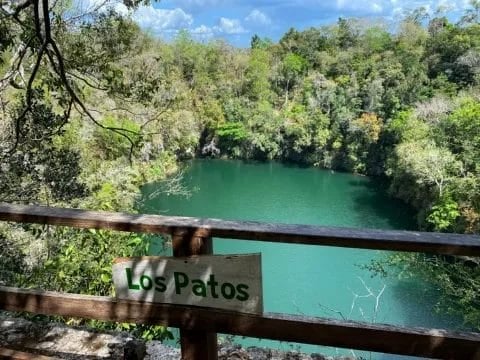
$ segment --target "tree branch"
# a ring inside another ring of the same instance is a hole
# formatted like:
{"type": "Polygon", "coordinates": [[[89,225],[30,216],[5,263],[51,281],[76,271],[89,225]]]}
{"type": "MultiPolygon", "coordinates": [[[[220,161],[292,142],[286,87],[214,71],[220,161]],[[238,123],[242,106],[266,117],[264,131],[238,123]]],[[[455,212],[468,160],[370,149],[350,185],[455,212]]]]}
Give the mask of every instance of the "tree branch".
{"type": "MultiPolygon", "coordinates": [[[[97,121],[77,94],[68,79],[63,56],[51,34],[52,29],[51,24],[49,2],[48,0],[27,0],[15,8],[15,12],[9,15],[19,15],[21,11],[26,9],[33,5],[35,33],[41,44],[36,56],[36,60],[29,78],[26,89],[25,100],[26,106],[16,119],[15,124],[15,141],[8,153],[12,155],[19,143],[20,139],[20,132],[21,124],[27,114],[31,110],[32,102],[32,91],[33,83],[38,73],[44,55],[47,56],[54,72],[59,78],[70,98],[69,104],[64,114],[67,122],[73,107],[86,116],[96,125],[104,129],[109,130],[125,138],[130,144],[129,160],[131,163],[134,149],[138,144],[139,139],[135,140],[129,135],[139,136],[140,133],[128,129],[106,126],[97,121]]],[[[93,85],[86,79],[78,75],[70,73],[69,75],[81,80],[89,86],[101,90],[106,90],[93,85]]],[[[20,67],[24,58],[26,49],[20,54],[16,68],[20,67]]]]}

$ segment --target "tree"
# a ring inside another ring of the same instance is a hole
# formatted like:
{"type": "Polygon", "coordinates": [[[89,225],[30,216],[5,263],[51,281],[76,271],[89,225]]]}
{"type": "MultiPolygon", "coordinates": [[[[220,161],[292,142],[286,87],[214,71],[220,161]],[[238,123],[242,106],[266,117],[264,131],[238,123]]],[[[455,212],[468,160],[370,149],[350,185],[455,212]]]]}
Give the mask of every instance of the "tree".
{"type": "MultiPolygon", "coordinates": [[[[31,95],[30,111],[24,115],[23,120],[17,127],[6,133],[0,134],[7,138],[16,137],[17,141],[14,152],[8,153],[4,147],[9,143],[1,141],[0,154],[0,201],[12,201],[27,202],[40,200],[44,202],[61,201],[69,200],[86,195],[86,186],[79,180],[80,170],[80,156],[77,151],[55,144],[55,138],[62,134],[62,128],[68,120],[69,108],[62,114],[55,114],[51,106],[43,100],[44,93],[36,89],[31,95]],[[57,129],[56,133],[52,133],[52,129],[57,129]]],[[[24,112],[25,103],[20,103],[16,112],[24,112]]]]}
{"type": "Polygon", "coordinates": [[[397,162],[399,170],[411,175],[415,179],[418,184],[424,184],[434,186],[438,192],[440,198],[443,196],[446,187],[459,173],[460,169],[460,165],[453,154],[447,149],[438,147],[431,142],[417,143],[411,143],[407,142],[399,145],[396,150],[397,162]]]}
{"type": "Polygon", "coordinates": [[[258,48],[254,48],[251,52],[248,65],[245,76],[246,78],[247,94],[253,101],[260,101],[269,100],[271,96],[270,75],[270,62],[271,64],[270,54],[265,50],[258,48]]]}
{"type": "Polygon", "coordinates": [[[476,174],[480,174],[480,146],[480,103],[473,99],[465,99],[461,106],[443,120],[440,125],[442,133],[439,138],[444,141],[452,152],[462,161],[465,172],[470,172],[476,174]]]}
{"type": "Polygon", "coordinates": [[[388,133],[392,136],[395,144],[406,142],[413,142],[411,143],[421,142],[425,141],[429,136],[430,129],[426,123],[415,116],[412,110],[407,110],[398,113],[392,120],[388,123],[387,128],[388,133]]]}
{"type": "Polygon", "coordinates": [[[320,52],[325,51],[333,47],[331,31],[329,28],[313,28],[313,27],[300,32],[294,29],[290,29],[280,40],[280,44],[284,53],[293,52],[301,56],[306,60],[309,67],[317,67],[321,61],[321,57],[320,52]]]}
{"type": "Polygon", "coordinates": [[[465,24],[476,24],[480,23],[480,0],[469,0],[470,8],[466,9],[464,16],[461,19],[460,23],[465,24]]]}
{"type": "MultiPolygon", "coordinates": [[[[42,85],[54,90],[51,99],[52,105],[67,109],[74,108],[87,117],[98,126],[110,130],[127,139],[133,148],[135,144],[131,137],[132,133],[127,129],[105,126],[91,113],[85,104],[80,89],[85,85],[95,89],[103,89],[107,91],[115,91],[115,85],[105,88],[102,79],[108,84],[116,84],[117,74],[108,67],[112,59],[122,53],[122,45],[128,45],[132,37],[131,22],[112,12],[101,12],[97,6],[90,13],[70,15],[62,2],[52,2],[48,0],[26,0],[21,2],[7,1],[0,3],[0,27],[5,30],[0,39],[0,57],[4,56],[6,52],[11,51],[15,54],[10,61],[10,67],[0,80],[0,90],[9,86],[16,90],[12,94],[23,94],[24,99],[22,111],[16,113],[15,124],[15,136],[8,151],[10,154],[14,152],[20,137],[19,129],[33,110],[33,95],[41,80],[42,85]],[[91,38],[85,42],[73,29],[80,25],[80,35],[98,35],[92,43],[91,38]],[[94,51],[95,43],[99,43],[104,51],[94,51]],[[89,62],[87,54],[92,55],[89,62]],[[90,70],[86,76],[85,71],[90,70]],[[109,78],[109,73],[114,76],[109,78]]],[[[131,8],[148,2],[142,0],[126,0],[125,5],[131,8]]],[[[59,130],[52,128],[52,133],[59,130]]],[[[108,5],[108,0],[103,4],[108,5]]]]}
{"type": "Polygon", "coordinates": [[[429,222],[433,227],[434,231],[447,231],[453,229],[456,221],[460,215],[459,207],[457,203],[450,197],[452,196],[442,196],[439,200],[431,209],[430,213],[427,218],[427,222],[429,222]]]}
{"type": "Polygon", "coordinates": [[[361,134],[362,136],[368,144],[375,143],[379,140],[380,136],[383,126],[383,120],[374,113],[363,113],[360,118],[353,121],[351,125],[352,131],[361,134]]]}
{"type": "Polygon", "coordinates": [[[364,33],[362,37],[362,47],[364,51],[371,52],[382,52],[389,49],[392,45],[392,37],[388,31],[383,28],[379,26],[369,27],[364,33]]]}
{"type": "Polygon", "coordinates": [[[243,149],[244,143],[248,137],[248,133],[243,123],[239,122],[228,122],[219,125],[215,132],[219,139],[219,146],[221,150],[230,154],[235,157],[240,157],[243,149]]]}
{"type": "Polygon", "coordinates": [[[462,27],[453,25],[444,20],[444,25],[438,28],[433,32],[429,42],[426,47],[427,55],[427,63],[429,67],[429,73],[430,77],[446,76],[451,81],[461,85],[475,83],[475,77],[478,73],[479,62],[478,49],[480,45],[480,28],[475,24],[468,24],[462,27]]]}
{"type": "Polygon", "coordinates": [[[416,23],[414,24],[420,25],[430,17],[427,7],[423,6],[422,6],[412,10],[407,10],[405,18],[406,21],[409,22],[416,23]]]}
{"type": "Polygon", "coordinates": [[[272,41],[268,38],[261,38],[256,34],[255,33],[251,40],[251,49],[266,49],[272,45],[272,41]]]}
{"type": "Polygon", "coordinates": [[[289,91],[295,84],[299,79],[306,69],[306,63],[305,59],[298,55],[294,53],[288,53],[283,59],[281,68],[281,72],[284,84],[285,99],[284,104],[287,105],[289,96],[289,91]]]}
{"type": "Polygon", "coordinates": [[[296,29],[292,28],[290,28],[282,37],[279,42],[279,43],[282,47],[285,53],[293,52],[297,52],[298,48],[298,43],[300,34],[296,29]]]}
{"type": "Polygon", "coordinates": [[[349,48],[353,46],[357,43],[359,33],[355,30],[351,21],[347,19],[339,17],[337,24],[338,28],[337,29],[337,38],[338,46],[343,49],[349,48]]]}

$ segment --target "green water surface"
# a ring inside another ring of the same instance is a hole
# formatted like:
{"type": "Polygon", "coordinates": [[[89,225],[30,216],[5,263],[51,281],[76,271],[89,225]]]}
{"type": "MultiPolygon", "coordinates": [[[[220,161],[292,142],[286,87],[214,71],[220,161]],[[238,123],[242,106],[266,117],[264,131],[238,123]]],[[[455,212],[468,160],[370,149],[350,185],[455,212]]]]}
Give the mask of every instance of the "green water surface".
{"type": "MultiPolygon", "coordinates": [[[[171,215],[218,218],[232,220],[250,220],[283,223],[386,229],[414,229],[414,214],[407,206],[388,197],[380,185],[365,177],[314,168],[305,168],[277,163],[246,163],[241,161],[195,160],[188,163],[185,170],[183,184],[191,193],[190,197],[169,195],[157,192],[163,184],[149,184],[143,188],[144,200],[143,212],[171,215]]],[[[441,318],[432,311],[432,301],[428,287],[414,280],[400,281],[394,278],[372,278],[370,273],[358,266],[387,255],[386,252],[367,250],[218,239],[214,239],[214,251],[219,254],[262,253],[262,263],[265,311],[326,317],[413,326],[434,327],[452,327],[451,322],[441,318]],[[379,300],[379,306],[375,310],[376,300],[373,296],[368,297],[367,286],[373,294],[377,295],[386,286],[379,300]]],[[[290,349],[298,345],[253,339],[236,339],[243,344],[290,349]]],[[[322,348],[315,346],[301,345],[301,351],[334,354],[350,354],[346,350],[322,348]]],[[[372,358],[381,359],[393,359],[398,357],[374,354],[372,358]]],[[[357,351],[356,355],[371,356],[357,351]]]]}

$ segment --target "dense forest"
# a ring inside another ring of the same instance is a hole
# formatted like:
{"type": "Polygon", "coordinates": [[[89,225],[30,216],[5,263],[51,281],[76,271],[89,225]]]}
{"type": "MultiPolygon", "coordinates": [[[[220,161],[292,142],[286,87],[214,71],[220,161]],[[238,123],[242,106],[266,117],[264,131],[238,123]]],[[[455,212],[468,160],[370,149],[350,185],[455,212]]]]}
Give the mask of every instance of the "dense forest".
{"type": "MultiPolygon", "coordinates": [[[[0,2],[0,201],[133,212],[140,207],[140,185],[161,180],[166,192],[183,191],[178,177],[174,175],[181,160],[195,156],[285,161],[382,178],[392,195],[416,208],[420,230],[480,234],[480,1],[472,0],[463,17],[455,23],[439,11],[434,17],[423,9],[410,12],[393,27],[380,21],[340,18],[335,24],[298,31],[292,28],[277,42],[254,35],[249,49],[234,48],[223,40],[199,43],[185,30],[167,43],[144,32],[129,18],[111,11],[76,12],[69,1],[30,0],[0,2]]],[[[1,223],[0,228],[0,283],[82,293],[111,294],[111,264],[113,257],[147,253],[150,239],[134,234],[1,223]]],[[[395,265],[403,276],[422,276],[441,290],[437,309],[462,316],[466,326],[480,330],[480,267],[472,260],[433,257],[420,254],[396,254],[383,263],[371,264],[372,269],[383,274],[387,265],[395,265]]],[[[162,335],[162,328],[141,328],[145,336],[162,335]]],[[[136,7],[140,1],[125,1],[129,7],[136,7]]]]}

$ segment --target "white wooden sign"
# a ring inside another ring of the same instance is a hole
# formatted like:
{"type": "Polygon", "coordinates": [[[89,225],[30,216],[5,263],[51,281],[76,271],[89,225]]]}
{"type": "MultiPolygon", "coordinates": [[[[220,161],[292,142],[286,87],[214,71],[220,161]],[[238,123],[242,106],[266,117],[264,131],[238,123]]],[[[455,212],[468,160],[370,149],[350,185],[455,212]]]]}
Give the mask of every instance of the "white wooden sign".
{"type": "Polygon", "coordinates": [[[248,313],[254,313],[259,314],[263,312],[263,298],[261,268],[261,253],[248,255],[226,255],[196,256],[183,258],[163,257],[143,257],[121,258],[116,259],[113,268],[113,279],[117,298],[151,302],[192,305],[225,309],[248,313]]]}

